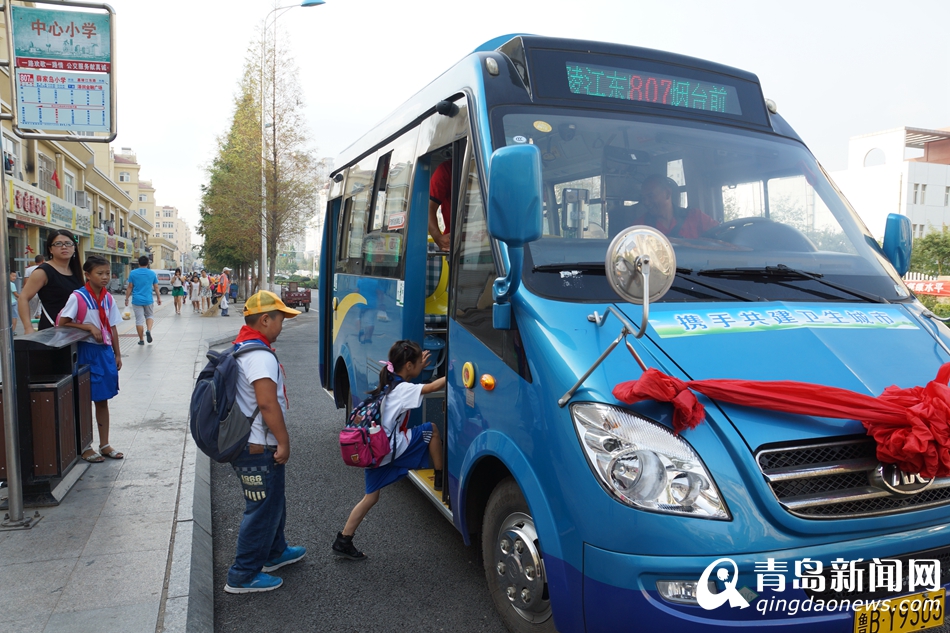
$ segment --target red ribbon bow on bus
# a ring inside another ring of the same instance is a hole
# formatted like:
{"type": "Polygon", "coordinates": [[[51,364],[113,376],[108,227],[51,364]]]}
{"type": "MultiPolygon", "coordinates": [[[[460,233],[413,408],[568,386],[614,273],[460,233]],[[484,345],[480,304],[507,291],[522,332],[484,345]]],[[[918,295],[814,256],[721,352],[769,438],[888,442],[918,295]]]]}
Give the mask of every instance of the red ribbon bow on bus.
{"type": "Polygon", "coordinates": [[[648,399],[672,403],[674,408],[673,428],[676,433],[695,427],[705,419],[705,409],[695,396],[694,391],[718,401],[782,412],[861,421],[877,445],[877,457],[882,462],[895,464],[906,472],[917,473],[928,478],[950,476],[950,362],[940,368],[935,379],[926,385],[903,389],[893,386],[887,388],[881,395],[874,397],[839,388],[792,381],[707,380],[681,381],[650,367],[638,380],[619,383],[612,392],[618,400],[629,404],[648,399]]]}

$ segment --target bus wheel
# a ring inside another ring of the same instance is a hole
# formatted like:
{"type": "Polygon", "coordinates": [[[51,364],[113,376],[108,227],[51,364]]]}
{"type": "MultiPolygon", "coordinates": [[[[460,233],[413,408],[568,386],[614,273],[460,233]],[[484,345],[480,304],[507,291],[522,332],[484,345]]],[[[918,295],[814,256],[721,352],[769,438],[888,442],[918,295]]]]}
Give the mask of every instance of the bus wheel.
{"type": "Polygon", "coordinates": [[[502,481],[491,494],[485,512],[482,533],[482,550],[487,582],[492,599],[507,628],[514,633],[555,632],[540,544],[531,515],[520,489],[514,479],[509,478],[502,481]]]}

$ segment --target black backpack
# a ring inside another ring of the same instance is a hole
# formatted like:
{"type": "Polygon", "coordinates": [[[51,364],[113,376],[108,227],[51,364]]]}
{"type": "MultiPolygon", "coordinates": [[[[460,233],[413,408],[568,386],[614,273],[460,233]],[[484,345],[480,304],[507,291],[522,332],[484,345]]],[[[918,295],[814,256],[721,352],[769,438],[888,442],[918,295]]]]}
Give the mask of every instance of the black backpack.
{"type": "Polygon", "coordinates": [[[190,427],[192,436],[198,448],[212,459],[221,463],[231,462],[240,455],[247,443],[253,420],[259,412],[259,406],[247,417],[236,403],[238,372],[237,357],[249,352],[263,350],[274,353],[270,348],[262,344],[250,341],[236,346],[231,350],[220,352],[209,349],[207,356],[209,362],[199,374],[192,394],[190,408],[190,427]]]}

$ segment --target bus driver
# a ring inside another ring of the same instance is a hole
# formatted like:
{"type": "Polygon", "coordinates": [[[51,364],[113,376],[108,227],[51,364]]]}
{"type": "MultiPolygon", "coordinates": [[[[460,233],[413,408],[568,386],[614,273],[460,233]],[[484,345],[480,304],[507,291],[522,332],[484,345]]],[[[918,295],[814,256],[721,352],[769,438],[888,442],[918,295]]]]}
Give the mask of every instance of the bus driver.
{"type": "Polygon", "coordinates": [[[717,221],[696,208],[688,209],[677,206],[673,201],[678,188],[674,180],[660,175],[651,175],[645,179],[641,187],[640,203],[635,208],[644,207],[643,211],[635,214],[630,225],[646,225],[656,228],[669,237],[688,239],[699,238],[708,230],[718,225],[717,221]]]}

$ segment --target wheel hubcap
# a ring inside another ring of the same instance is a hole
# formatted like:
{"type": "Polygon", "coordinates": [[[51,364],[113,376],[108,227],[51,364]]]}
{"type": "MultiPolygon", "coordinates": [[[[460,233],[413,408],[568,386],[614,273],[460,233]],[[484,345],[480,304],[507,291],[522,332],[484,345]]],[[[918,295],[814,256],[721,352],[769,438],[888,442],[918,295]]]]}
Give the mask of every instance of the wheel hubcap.
{"type": "Polygon", "coordinates": [[[514,610],[524,619],[533,623],[543,622],[551,616],[551,608],[549,599],[545,598],[546,579],[537,535],[533,521],[529,515],[522,513],[513,513],[503,521],[496,541],[494,567],[499,577],[499,583],[514,610]]]}

